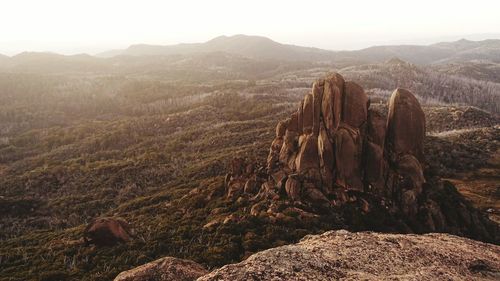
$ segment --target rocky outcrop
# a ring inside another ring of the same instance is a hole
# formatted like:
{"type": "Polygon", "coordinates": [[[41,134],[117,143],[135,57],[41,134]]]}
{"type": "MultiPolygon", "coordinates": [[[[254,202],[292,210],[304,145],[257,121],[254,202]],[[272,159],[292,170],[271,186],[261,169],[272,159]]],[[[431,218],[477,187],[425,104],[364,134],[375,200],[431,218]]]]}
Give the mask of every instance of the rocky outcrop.
{"type": "Polygon", "coordinates": [[[170,257],[165,257],[121,273],[113,281],[193,281],[209,272],[202,266],[192,261],[170,257]]]}
{"type": "MultiPolygon", "coordinates": [[[[226,178],[226,193],[229,200],[237,200],[243,196],[251,205],[247,210],[256,210],[257,205],[263,208],[277,201],[281,201],[281,210],[291,207],[314,213],[341,213],[346,225],[358,229],[371,229],[406,232],[448,232],[493,242],[500,242],[498,226],[472,207],[450,184],[432,176],[427,176],[423,145],[426,131],[424,113],[418,101],[412,93],[404,89],[396,89],[390,98],[387,111],[380,112],[371,108],[368,96],[356,82],[346,81],[341,75],[335,73],[315,82],[310,93],[306,94],[297,109],[289,118],[278,123],[265,167],[246,163],[244,159],[235,159],[226,178]],[[447,210],[450,206],[460,209],[461,216],[447,210]],[[370,217],[366,223],[360,221],[359,216],[370,217]],[[386,117],[383,112],[388,112],[386,117]]],[[[271,211],[266,212],[272,216],[282,216],[271,211]]],[[[257,215],[261,212],[252,212],[257,215]]]]}
{"type": "MultiPolygon", "coordinates": [[[[423,175],[423,142],[425,134],[425,117],[419,103],[409,91],[402,89],[394,91],[389,104],[389,115],[387,119],[379,113],[369,109],[369,100],[362,87],[351,81],[346,81],[338,74],[332,74],[326,78],[318,81],[313,85],[312,93],[306,95],[298,110],[288,119],[279,123],[276,130],[276,136],[271,147],[267,165],[270,174],[282,171],[288,174],[297,174],[301,176],[300,186],[305,186],[310,183],[314,184],[315,188],[326,196],[333,194],[345,193],[351,190],[364,192],[374,190],[384,195],[395,192],[402,192],[405,198],[420,194],[424,180],[423,175]],[[410,182],[404,190],[388,177],[407,176],[410,182]]],[[[294,200],[298,199],[298,191],[294,189],[294,200]]],[[[413,204],[409,198],[408,203],[413,204]]]]}
{"type": "Polygon", "coordinates": [[[86,244],[93,244],[99,246],[110,246],[119,243],[125,243],[131,241],[133,236],[132,232],[128,223],[122,219],[118,218],[101,217],[93,220],[87,226],[84,231],[84,240],[86,244]]]}
{"type": "Polygon", "coordinates": [[[388,145],[391,151],[398,155],[395,156],[410,154],[414,156],[420,161],[424,161],[423,150],[423,142],[425,135],[425,117],[418,101],[409,91],[402,89],[397,89],[392,95],[389,102],[388,120],[387,127],[387,135],[388,145]]]}
{"type": "Polygon", "coordinates": [[[368,232],[351,233],[344,230],[327,232],[321,235],[307,236],[298,243],[271,249],[254,254],[244,261],[236,264],[227,265],[204,276],[197,281],[222,280],[383,280],[500,280],[500,247],[495,245],[480,242],[445,234],[410,235],[384,234],[368,232]]]}

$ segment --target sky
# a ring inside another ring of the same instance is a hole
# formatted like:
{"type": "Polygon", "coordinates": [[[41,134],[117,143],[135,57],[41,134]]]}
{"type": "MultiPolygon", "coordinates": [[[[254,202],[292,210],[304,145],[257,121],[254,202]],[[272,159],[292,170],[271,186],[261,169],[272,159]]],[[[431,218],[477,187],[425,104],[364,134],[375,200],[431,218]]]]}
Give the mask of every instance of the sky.
{"type": "Polygon", "coordinates": [[[163,45],[180,43],[203,42],[221,35],[247,34],[265,36],[282,43],[336,50],[355,49],[384,44],[428,44],[440,41],[458,40],[463,37],[475,40],[487,38],[500,38],[500,0],[477,0],[473,1],[451,0],[416,0],[412,1],[398,0],[352,0],[334,1],[310,0],[306,1],[256,0],[247,1],[231,0],[207,0],[203,1],[185,0],[158,1],[152,0],[131,1],[121,0],[1,0],[0,5],[0,53],[12,55],[25,51],[49,51],[67,54],[87,53],[91,54],[115,48],[125,48],[132,44],[142,43],[163,45]]]}

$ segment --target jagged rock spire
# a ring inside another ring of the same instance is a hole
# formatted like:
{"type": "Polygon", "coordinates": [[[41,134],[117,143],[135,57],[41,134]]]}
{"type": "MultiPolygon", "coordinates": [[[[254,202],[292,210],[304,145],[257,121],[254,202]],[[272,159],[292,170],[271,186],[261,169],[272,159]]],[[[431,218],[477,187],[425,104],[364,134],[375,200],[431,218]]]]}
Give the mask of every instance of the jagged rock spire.
{"type": "MultiPolygon", "coordinates": [[[[403,174],[408,175],[415,193],[419,193],[422,183],[423,140],[425,133],[425,117],[417,100],[408,90],[398,89],[393,93],[389,105],[389,115],[387,120],[379,113],[369,109],[369,100],[362,87],[352,81],[345,81],[341,75],[335,73],[315,82],[310,93],[306,95],[295,113],[277,125],[275,139],[270,149],[267,165],[269,174],[277,174],[281,176],[296,175],[288,184],[287,194],[296,200],[299,192],[305,195],[312,193],[308,189],[314,188],[325,197],[335,194],[344,199],[341,194],[349,190],[378,192],[383,194],[394,193],[393,181],[389,178],[403,174]]],[[[409,193],[405,193],[405,197],[411,197],[409,193]]]]}

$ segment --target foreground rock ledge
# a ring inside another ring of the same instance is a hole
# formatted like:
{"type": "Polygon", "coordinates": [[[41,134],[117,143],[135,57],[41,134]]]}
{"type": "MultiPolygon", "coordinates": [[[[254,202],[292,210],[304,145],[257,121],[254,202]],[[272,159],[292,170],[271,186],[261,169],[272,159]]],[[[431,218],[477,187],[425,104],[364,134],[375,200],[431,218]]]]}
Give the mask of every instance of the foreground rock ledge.
{"type": "Polygon", "coordinates": [[[352,233],[344,230],[327,232],[321,235],[307,236],[298,243],[271,249],[254,254],[244,261],[236,264],[227,265],[209,274],[199,278],[198,281],[219,280],[337,280],[341,279],[354,280],[500,280],[500,246],[476,241],[446,234],[406,235],[365,232],[352,233]]]}
{"type": "Polygon", "coordinates": [[[179,259],[171,257],[165,257],[130,270],[120,273],[113,281],[191,281],[209,272],[204,267],[192,261],[188,260],[179,259]]]}

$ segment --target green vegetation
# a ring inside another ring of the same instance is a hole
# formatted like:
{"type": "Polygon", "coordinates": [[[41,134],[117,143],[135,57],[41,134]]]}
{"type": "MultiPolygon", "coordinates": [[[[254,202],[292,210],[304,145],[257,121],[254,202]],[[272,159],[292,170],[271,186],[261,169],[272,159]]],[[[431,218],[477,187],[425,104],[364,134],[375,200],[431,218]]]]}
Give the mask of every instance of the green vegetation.
{"type": "MultiPolygon", "coordinates": [[[[291,210],[284,211],[285,219],[271,222],[268,217],[248,216],[248,207],[242,202],[225,201],[223,183],[229,160],[238,155],[259,162],[265,161],[277,121],[287,117],[315,78],[332,69],[328,64],[292,63],[253,60],[219,54],[202,54],[191,57],[179,56],[159,58],[130,58],[121,68],[113,65],[123,62],[119,59],[76,65],[61,61],[51,67],[41,63],[38,67],[18,68],[31,74],[13,72],[0,74],[0,280],[112,280],[119,272],[164,256],[172,256],[192,259],[211,268],[242,259],[259,250],[294,242],[305,235],[348,226],[353,230],[369,230],[391,231],[377,226],[396,224],[383,210],[375,210],[368,216],[359,215],[358,206],[349,205],[337,212],[346,216],[327,215],[317,218],[297,219],[301,215],[291,210]],[[131,243],[102,248],[85,246],[81,238],[86,223],[97,216],[115,216],[124,218],[131,224],[138,238],[131,243]],[[214,227],[203,227],[209,223],[214,227]]],[[[428,159],[440,174],[453,175],[468,168],[471,162],[477,168],[497,145],[482,151],[474,146],[477,135],[470,135],[469,140],[434,137],[428,139],[428,159]],[[459,151],[443,158],[440,151],[447,151],[450,146],[459,151]],[[444,148],[432,149],[436,143],[444,148]]],[[[433,122],[446,122],[438,113],[433,122]]],[[[440,123],[434,127],[449,129],[440,123]]],[[[361,79],[361,84],[372,82],[361,79]]]]}

